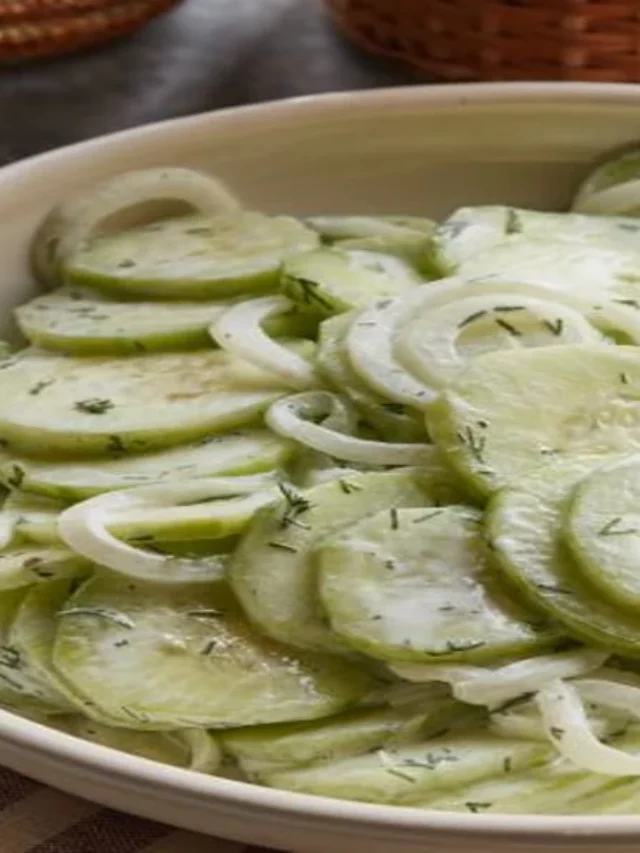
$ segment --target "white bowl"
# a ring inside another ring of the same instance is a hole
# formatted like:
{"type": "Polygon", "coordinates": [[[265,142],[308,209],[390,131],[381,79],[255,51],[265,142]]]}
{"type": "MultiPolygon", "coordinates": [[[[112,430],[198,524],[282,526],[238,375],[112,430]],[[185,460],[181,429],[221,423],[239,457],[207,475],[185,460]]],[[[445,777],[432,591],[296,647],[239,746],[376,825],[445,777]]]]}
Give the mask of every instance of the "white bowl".
{"type": "MultiPolygon", "coordinates": [[[[499,202],[548,207],[565,204],[587,165],[604,151],[640,139],[640,86],[565,84],[502,84],[420,87],[307,98],[230,110],[150,126],[65,148],[0,170],[0,250],[2,283],[0,305],[5,312],[33,292],[25,258],[29,237],[42,214],[56,201],[85,184],[128,169],[157,165],[202,166],[222,175],[248,204],[268,211],[420,213],[441,216],[460,204],[499,202]]],[[[250,843],[312,853],[350,853],[356,847],[370,853],[463,848],[492,851],[612,847],[635,850],[640,840],[640,817],[529,817],[432,813],[404,808],[360,804],[275,791],[165,766],[78,740],[0,711],[0,763],[84,798],[191,829],[250,843]]]]}

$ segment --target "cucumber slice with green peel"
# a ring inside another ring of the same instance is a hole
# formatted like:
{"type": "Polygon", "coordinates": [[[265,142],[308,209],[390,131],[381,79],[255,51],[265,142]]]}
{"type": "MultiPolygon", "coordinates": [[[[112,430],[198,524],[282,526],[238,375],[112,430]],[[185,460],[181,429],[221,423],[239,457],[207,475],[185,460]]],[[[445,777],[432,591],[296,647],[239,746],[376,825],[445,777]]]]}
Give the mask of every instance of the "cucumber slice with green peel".
{"type": "Polygon", "coordinates": [[[608,238],[594,239],[587,242],[554,240],[549,238],[537,238],[515,234],[503,239],[500,243],[485,251],[473,255],[459,265],[456,275],[467,280],[486,279],[491,276],[541,284],[562,291],[576,291],[583,297],[598,299],[610,298],[631,304],[640,298],[640,252],[608,238]]]}
{"type": "Polygon", "coordinates": [[[78,582],[78,575],[42,584],[37,584],[28,590],[16,612],[8,631],[6,643],[5,664],[10,664],[5,672],[26,699],[41,702],[44,711],[48,706],[49,713],[67,713],[85,709],[81,701],[72,698],[68,689],[51,667],[51,650],[57,626],[55,614],[63,605],[78,582]]]}
{"type": "Polygon", "coordinates": [[[478,719],[483,714],[449,698],[440,698],[424,703],[423,707],[358,709],[320,721],[266,726],[226,732],[221,735],[222,747],[233,757],[247,776],[256,780],[278,770],[329,762],[364,754],[383,747],[424,740],[428,737],[438,735],[452,727],[478,719]]]}
{"type": "Polygon", "coordinates": [[[440,399],[427,412],[428,432],[445,454],[448,461],[477,493],[486,495],[501,487],[519,482],[546,464],[573,457],[596,458],[603,465],[640,448],[640,350],[634,347],[600,345],[570,345],[564,346],[496,352],[478,357],[444,390],[440,399]]]}
{"type": "Polygon", "coordinates": [[[248,429],[243,431],[208,437],[200,441],[153,453],[89,461],[85,460],[52,462],[16,457],[0,466],[0,482],[9,486],[19,480],[21,490],[67,501],[74,501],[109,491],[178,480],[222,475],[226,476],[250,474],[278,469],[285,465],[293,453],[293,445],[262,429],[248,429]]]}
{"type": "Polygon", "coordinates": [[[389,507],[430,506],[438,498],[430,492],[429,480],[416,468],[380,473],[348,473],[344,476],[302,492],[285,487],[282,500],[257,513],[231,559],[228,571],[230,582],[249,618],[269,636],[302,648],[344,652],[344,646],[328,627],[317,597],[315,566],[312,559],[312,550],[332,533],[389,507]]]}
{"type": "MultiPolygon", "coordinates": [[[[440,268],[433,263],[429,233],[425,231],[396,235],[391,235],[346,239],[335,245],[337,249],[355,254],[360,252],[363,256],[369,253],[373,253],[391,258],[396,258],[412,270],[418,273],[421,279],[439,278],[441,274],[440,268]]],[[[395,268],[391,264],[387,264],[390,272],[395,268]]],[[[402,272],[402,266],[397,266],[398,273],[402,272]]]]}
{"type": "Polygon", "coordinates": [[[505,762],[509,762],[514,772],[525,768],[542,764],[552,753],[552,748],[545,744],[495,737],[481,729],[456,736],[438,738],[330,763],[324,765],[296,768],[268,774],[260,781],[269,786],[297,792],[382,804],[410,805],[422,802],[428,795],[462,786],[503,772],[505,762]]]}
{"type": "Polygon", "coordinates": [[[587,176],[578,189],[572,205],[573,210],[604,215],[621,214],[633,217],[640,213],[640,151],[637,146],[624,151],[611,154],[587,176]]]}
{"type": "Polygon", "coordinates": [[[316,365],[319,373],[324,380],[351,400],[363,419],[374,431],[387,440],[405,442],[416,441],[421,442],[425,440],[425,429],[423,419],[417,411],[400,403],[390,402],[367,386],[353,369],[346,353],[345,342],[346,336],[355,315],[346,313],[324,320],[320,327],[319,344],[316,356],[316,365]]]}
{"type": "Polygon", "coordinates": [[[63,201],[54,207],[37,230],[32,240],[30,257],[32,269],[37,280],[46,287],[60,283],[62,265],[70,253],[87,238],[97,233],[104,233],[163,218],[169,215],[187,211],[212,214],[239,209],[239,203],[219,180],[212,176],[189,169],[164,167],[132,171],[113,176],[63,201]]]}
{"type": "Polygon", "coordinates": [[[640,617],[629,614],[605,601],[600,592],[582,579],[580,571],[562,538],[562,532],[568,501],[576,484],[581,478],[580,473],[570,466],[565,471],[559,464],[547,472],[548,483],[545,490],[541,477],[531,491],[510,489],[498,493],[490,502],[486,518],[487,537],[498,569],[522,599],[557,622],[568,635],[616,654],[635,659],[640,658],[640,617]]]}
{"type": "Polygon", "coordinates": [[[289,255],[313,249],[320,243],[317,234],[290,217],[265,215],[252,212],[239,212],[208,217],[199,215],[167,219],[107,236],[100,236],[89,239],[72,253],[64,265],[64,277],[67,284],[95,287],[109,292],[169,299],[207,299],[247,292],[265,291],[277,287],[280,265],[289,255]]]}
{"type": "Polygon", "coordinates": [[[572,498],[566,523],[567,540],[580,572],[613,605],[637,613],[640,602],[640,516],[638,512],[640,497],[640,457],[636,456],[595,472],[579,484],[572,498]]]}
{"type": "MultiPolygon", "coordinates": [[[[234,304],[235,300],[158,302],[154,301],[119,301],[105,296],[94,290],[66,287],[38,297],[17,308],[15,312],[19,327],[31,344],[50,350],[77,355],[133,354],[143,352],[194,349],[210,346],[211,341],[207,328],[234,304]]],[[[314,332],[308,318],[299,312],[293,311],[266,319],[264,327],[271,336],[306,336],[314,332]]]]}
{"type": "Polygon", "coordinates": [[[319,233],[323,240],[331,242],[351,239],[370,238],[398,238],[415,236],[416,231],[420,234],[430,234],[437,225],[431,220],[418,217],[347,215],[324,215],[305,218],[304,223],[319,233]]]}
{"type": "MultiPolygon", "coordinates": [[[[185,353],[141,355],[120,359],[95,357],[75,358],[30,351],[0,363],[0,435],[12,448],[39,456],[100,454],[118,458],[124,454],[157,450],[249,422],[287,390],[270,375],[215,348],[185,353]]],[[[302,352],[313,352],[312,342],[303,342],[293,348],[302,352]]]]}
{"type": "Polygon", "coordinates": [[[146,726],[164,730],[185,727],[223,728],[318,718],[331,714],[359,700],[371,687],[371,679],[358,668],[338,658],[301,653],[255,634],[242,615],[229,591],[221,584],[169,588],[157,585],[136,583],[104,573],[87,581],[59,612],[59,625],[53,651],[54,666],[76,691],[126,726],[139,721],[146,726]]]}
{"type": "Polygon", "coordinates": [[[68,505],[64,502],[38,495],[30,494],[20,491],[13,491],[7,496],[0,515],[9,518],[14,527],[16,536],[28,541],[44,545],[53,545],[61,543],[57,528],[58,516],[68,505]]]}
{"type": "Polygon", "coordinates": [[[77,575],[80,570],[87,567],[87,561],[64,547],[35,547],[24,543],[14,545],[0,551],[0,590],[4,590],[28,586],[40,582],[47,582],[77,575]]]}
{"type": "Polygon", "coordinates": [[[439,508],[387,509],[352,525],[333,537],[324,539],[313,555],[319,575],[319,593],[334,632],[352,647],[380,660],[453,661],[489,664],[508,655],[521,655],[552,644],[560,635],[539,624],[540,620],[507,596],[490,568],[480,526],[482,513],[466,507],[452,506],[439,508]]]}
{"type": "Polygon", "coordinates": [[[394,296],[420,283],[420,278],[409,265],[389,255],[359,250],[346,251],[336,248],[327,248],[290,257],[283,264],[281,284],[282,290],[300,309],[324,316],[328,316],[368,305],[380,298],[394,296]]]}
{"type": "Polygon", "coordinates": [[[443,276],[453,274],[463,262],[486,249],[490,249],[502,241],[507,232],[510,208],[499,206],[480,206],[478,207],[462,207],[453,212],[449,218],[437,227],[430,240],[431,253],[435,267],[439,269],[443,276]]]}

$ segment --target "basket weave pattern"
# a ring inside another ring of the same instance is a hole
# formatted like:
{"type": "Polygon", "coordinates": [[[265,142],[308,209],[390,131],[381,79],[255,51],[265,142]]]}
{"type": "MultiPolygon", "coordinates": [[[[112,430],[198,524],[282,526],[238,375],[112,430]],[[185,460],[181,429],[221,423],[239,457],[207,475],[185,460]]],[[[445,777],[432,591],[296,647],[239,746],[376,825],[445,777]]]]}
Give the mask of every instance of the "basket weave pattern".
{"type": "Polygon", "coordinates": [[[28,58],[44,57],[70,52],[91,46],[131,32],[151,18],[162,12],[181,0],[10,0],[6,2],[0,1],[0,62],[14,62],[28,58]]]}
{"type": "Polygon", "coordinates": [[[446,80],[513,80],[517,79],[640,82],[640,0],[325,0],[335,22],[352,40],[370,51],[401,60],[431,76],[446,80]]]}

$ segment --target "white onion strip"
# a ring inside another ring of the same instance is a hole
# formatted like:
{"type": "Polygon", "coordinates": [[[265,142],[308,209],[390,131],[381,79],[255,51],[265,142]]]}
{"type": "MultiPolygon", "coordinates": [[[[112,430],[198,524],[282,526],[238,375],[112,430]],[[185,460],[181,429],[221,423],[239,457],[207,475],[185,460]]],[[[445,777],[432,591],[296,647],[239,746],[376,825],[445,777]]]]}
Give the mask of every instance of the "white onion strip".
{"type": "MultiPolygon", "coordinates": [[[[191,559],[168,556],[137,548],[116,538],[108,529],[109,524],[116,525],[119,519],[126,522],[135,511],[171,507],[187,504],[246,495],[242,500],[222,500],[204,504],[203,511],[207,519],[221,523],[240,514],[248,515],[276,499],[278,495],[277,489],[265,490],[267,479],[263,476],[245,477],[213,477],[186,483],[174,483],[157,486],[146,486],[103,494],[79,503],[62,512],[57,523],[59,535],[74,552],[100,565],[134,578],[169,583],[199,582],[218,579],[224,567],[224,559],[217,555],[209,558],[191,559]]],[[[195,512],[201,507],[197,505],[189,509],[195,512]]]]}
{"type": "Polygon", "coordinates": [[[625,684],[601,678],[582,678],[575,681],[575,686],[583,700],[589,703],[628,713],[632,716],[640,719],[640,687],[625,684]]]}
{"type": "Polygon", "coordinates": [[[260,368],[277,376],[290,387],[299,390],[317,387],[319,383],[314,367],[303,358],[270,338],[261,328],[261,324],[268,319],[291,310],[293,304],[283,296],[271,296],[242,302],[226,311],[211,326],[208,333],[220,347],[260,368]]]}
{"type": "Polygon", "coordinates": [[[578,766],[599,774],[615,776],[627,776],[640,775],[640,755],[633,755],[614,748],[603,743],[596,737],[587,717],[586,711],[577,689],[571,684],[558,680],[550,684],[536,695],[535,700],[540,710],[547,735],[561,755],[578,766]]]}
{"type": "MultiPolygon", "coordinates": [[[[212,215],[239,209],[240,203],[217,178],[191,169],[171,167],[167,168],[156,168],[127,172],[108,179],[56,207],[40,226],[33,240],[32,260],[37,275],[47,284],[60,277],[60,264],[86,239],[93,235],[105,221],[143,204],[155,203],[161,205],[167,202],[182,202],[198,213],[212,215]]],[[[155,218],[151,210],[148,220],[155,218]]],[[[165,214],[158,208],[160,216],[165,214]]]]}
{"type": "Polygon", "coordinates": [[[265,419],[268,426],[277,434],[292,439],[305,446],[338,459],[362,464],[383,465],[416,465],[423,462],[431,446],[424,444],[414,444],[394,443],[356,438],[327,428],[305,420],[305,416],[309,416],[309,405],[321,395],[325,397],[334,397],[328,392],[309,392],[284,398],[275,402],[269,409],[265,419]]]}

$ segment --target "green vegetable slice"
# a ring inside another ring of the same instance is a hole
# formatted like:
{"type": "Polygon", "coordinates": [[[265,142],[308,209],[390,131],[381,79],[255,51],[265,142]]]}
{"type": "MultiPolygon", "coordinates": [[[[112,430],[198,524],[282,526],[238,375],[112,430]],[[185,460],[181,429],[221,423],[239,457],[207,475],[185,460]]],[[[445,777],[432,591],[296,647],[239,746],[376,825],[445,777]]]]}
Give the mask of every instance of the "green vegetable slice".
{"type": "Polygon", "coordinates": [[[92,357],[74,358],[28,350],[0,363],[0,436],[14,448],[36,454],[106,454],[118,459],[122,454],[160,449],[250,421],[286,390],[270,375],[218,350],[210,349],[186,353],[131,356],[125,359],[92,357]]]}
{"type": "Polygon", "coordinates": [[[65,278],[68,284],[95,287],[111,292],[149,296],[157,298],[204,299],[265,290],[276,286],[280,267],[284,258],[295,253],[313,249],[319,242],[317,235],[292,218],[282,216],[274,217],[252,212],[238,212],[213,216],[198,215],[167,219],[111,235],[94,237],[86,241],[68,258],[64,268],[65,278]]]}
{"type": "Polygon", "coordinates": [[[478,357],[444,390],[440,399],[431,406],[427,419],[429,433],[455,468],[479,494],[487,494],[505,485],[517,483],[545,464],[573,457],[595,458],[602,464],[640,448],[640,351],[634,347],[598,345],[569,345],[493,353],[478,357]]]}
{"type": "Polygon", "coordinates": [[[351,365],[345,348],[345,339],[354,317],[352,313],[345,313],[325,320],[320,326],[319,343],[316,359],[318,371],[325,381],[350,399],[365,421],[382,437],[388,440],[404,442],[413,441],[424,441],[425,429],[422,417],[413,409],[401,403],[391,402],[371,389],[360,378],[351,365]]]}
{"type": "Polygon", "coordinates": [[[256,635],[245,620],[227,589],[220,584],[168,588],[160,585],[137,583],[105,573],[88,580],[67,603],[59,614],[59,625],[53,652],[54,666],[76,691],[125,726],[137,724],[158,729],[193,727],[221,728],[317,718],[335,712],[359,699],[371,686],[369,677],[345,661],[329,657],[300,653],[256,635]]]}
{"type": "Polygon", "coordinates": [[[219,475],[242,475],[277,469],[285,464],[293,452],[293,446],[264,429],[248,429],[242,431],[207,437],[200,441],[153,453],[88,461],[46,461],[16,457],[0,466],[0,481],[9,486],[19,480],[21,490],[70,501],[78,500],[100,493],[137,486],[219,475]]]}
{"type": "Polygon", "coordinates": [[[563,524],[568,501],[576,484],[589,472],[590,466],[577,463],[557,465],[522,488],[503,490],[490,501],[486,521],[487,533],[497,565],[524,600],[561,624],[568,634],[578,639],[628,657],[640,658],[640,618],[608,604],[597,589],[585,583],[562,537],[563,524]]]}
{"type": "Polygon", "coordinates": [[[547,744],[496,737],[481,729],[457,736],[437,738],[420,743],[376,752],[323,765],[298,768],[268,774],[262,781],[270,786],[287,790],[345,799],[384,804],[417,804],[430,794],[456,788],[501,773],[507,761],[515,771],[540,764],[548,758],[552,750],[547,744]]]}
{"type": "Polygon", "coordinates": [[[640,458],[636,456],[594,473],[578,486],[570,505],[566,528],[569,545],[580,571],[602,594],[611,604],[637,613],[640,602],[640,516],[638,510],[640,499],[640,458]]]}
{"type": "Polygon", "coordinates": [[[481,716],[481,712],[443,696],[402,708],[377,708],[353,710],[319,721],[263,726],[226,732],[221,735],[223,747],[238,763],[245,774],[259,780],[267,774],[278,770],[329,762],[364,754],[383,747],[422,740],[426,737],[441,735],[452,727],[481,716]]]}
{"type": "Polygon", "coordinates": [[[442,275],[448,275],[456,271],[464,261],[487,249],[491,248],[501,242],[506,234],[509,217],[509,208],[498,206],[460,207],[444,222],[437,227],[431,239],[431,250],[434,263],[440,270],[442,275]]]}
{"type": "Polygon", "coordinates": [[[326,316],[369,305],[377,299],[399,294],[421,282],[420,278],[409,265],[395,257],[379,253],[360,250],[343,251],[337,247],[304,253],[285,260],[282,275],[282,287],[284,294],[290,298],[303,310],[326,316]]]}
{"type": "Polygon", "coordinates": [[[573,202],[572,208],[586,213],[611,214],[623,214],[633,217],[640,213],[640,203],[638,203],[638,182],[640,178],[640,150],[635,146],[625,151],[609,156],[588,175],[579,188],[573,202]]]}
{"type": "Polygon", "coordinates": [[[1,516],[7,518],[9,523],[13,524],[16,535],[29,541],[44,545],[52,545],[59,544],[60,540],[57,530],[57,521],[59,514],[67,507],[66,503],[49,498],[20,491],[13,491],[7,497],[2,509],[1,516]]]}
{"type": "Polygon", "coordinates": [[[305,218],[305,224],[317,231],[323,239],[330,242],[352,239],[377,239],[413,237],[416,233],[422,235],[431,233],[435,227],[435,223],[431,220],[418,217],[347,215],[324,215],[305,218]]]}
{"type": "Polygon", "coordinates": [[[382,473],[347,473],[342,477],[301,492],[284,486],[282,500],[257,513],[231,559],[228,571],[230,582],[249,618],[269,636],[302,648],[340,651],[344,646],[329,629],[317,599],[315,567],[311,558],[313,548],[334,532],[389,507],[428,506],[438,497],[429,490],[429,479],[415,468],[382,473]]]}
{"type": "Polygon", "coordinates": [[[76,575],[78,571],[87,566],[86,561],[69,550],[62,547],[38,547],[25,544],[16,544],[0,551],[0,590],[4,590],[29,586],[34,583],[54,580],[76,575]]]}
{"type": "Polygon", "coordinates": [[[332,538],[324,539],[314,554],[319,574],[319,591],[333,630],[350,645],[376,658],[387,660],[493,662],[507,655],[525,654],[551,643],[559,636],[508,597],[488,565],[486,550],[480,527],[482,514],[467,507],[451,506],[427,509],[386,509],[349,527],[332,538]]]}

